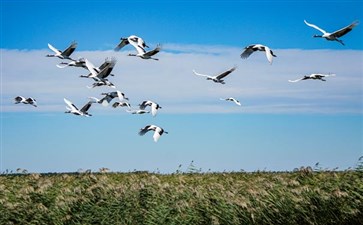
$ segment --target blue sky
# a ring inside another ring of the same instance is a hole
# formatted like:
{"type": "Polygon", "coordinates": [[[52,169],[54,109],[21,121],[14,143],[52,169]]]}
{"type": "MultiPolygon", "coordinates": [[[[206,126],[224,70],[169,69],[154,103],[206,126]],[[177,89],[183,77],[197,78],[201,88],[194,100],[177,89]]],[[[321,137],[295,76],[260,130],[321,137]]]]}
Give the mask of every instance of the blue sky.
{"type": "Polygon", "coordinates": [[[174,172],[180,164],[185,171],[192,160],[202,171],[275,170],[290,170],[302,166],[313,166],[317,161],[325,168],[346,168],[354,166],[363,152],[363,90],[363,30],[361,24],[342,38],[346,45],[311,37],[319,32],[305,25],[304,19],[329,31],[335,31],[357,20],[362,21],[363,1],[176,1],[172,4],[166,1],[58,1],[5,1],[1,0],[1,171],[24,168],[32,172],[50,172],[75,171],[79,168],[97,170],[103,166],[118,171],[147,170],[151,171],[174,172]],[[86,89],[91,82],[77,77],[87,72],[80,68],[56,68],[61,59],[43,57],[49,53],[47,42],[63,50],[73,41],[79,42],[74,57],[84,56],[98,66],[107,57],[115,57],[117,61],[111,81],[130,98],[130,103],[134,106],[148,99],[156,101],[163,107],[155,118],[150,115],[130,115],[123,110],[94,104],[90,111],[93,117],[85,118],[65,114],[64,96],[78,105],[84,104],[89,96],[100,97],[100,92],[113,91],[109,88],[86,89]],[[152,49],[158,43],[162,44],[162,50],[158,55],[159,61],[149,61],[127,56],[133,49],[129,45],[119,52],[112,51],[121,37],[132,35],[142,36],[152,49]],[[270,66],[263,53],[255,53],[243,61],[239,56],[245,46],[257,43],[268,45],[277,56],[270,66]],[[226,78],[226,85],[215,84],[193,74],[192,69],[202,73],[216,74],[237,65],[236,71],[226,78]],[[138,130],[149,123],[162,126],[169,134],[162,136],[158,143],[154,143],[150,133],[143,137],[137,135],[138,130]],[[316,81],[286,82],[311,73],[336,73],[326,82],[316,81]],[[16,95],[31,96],[37,99],[39,107],[12,104],[16,95]],[[218,99],[232,96],[240,100],[242,108],[218,99]]]}

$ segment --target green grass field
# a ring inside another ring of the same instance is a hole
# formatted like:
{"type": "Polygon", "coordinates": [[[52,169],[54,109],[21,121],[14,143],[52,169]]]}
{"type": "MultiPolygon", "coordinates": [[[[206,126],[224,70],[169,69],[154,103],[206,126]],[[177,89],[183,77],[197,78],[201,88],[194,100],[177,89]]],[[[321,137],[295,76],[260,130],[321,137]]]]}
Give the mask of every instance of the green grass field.
{"type": "Polygon", "coordinates": [[[9,174],[0,176],[0,224],[105,224],[109,225],[124,224],[155,224],[159,225],[170,224],[184,224],[188,225],[197,224],[299,224],[344,224],[348,225],[363,224],[363,170],[359,169],[343,171],[313,171],[305,169],[293,172],[260,172],[246,173],[242,172],[228,173],[176,173],[167,175],[143,172],[125,173],[95,173],[43,174],[9,174]]]}

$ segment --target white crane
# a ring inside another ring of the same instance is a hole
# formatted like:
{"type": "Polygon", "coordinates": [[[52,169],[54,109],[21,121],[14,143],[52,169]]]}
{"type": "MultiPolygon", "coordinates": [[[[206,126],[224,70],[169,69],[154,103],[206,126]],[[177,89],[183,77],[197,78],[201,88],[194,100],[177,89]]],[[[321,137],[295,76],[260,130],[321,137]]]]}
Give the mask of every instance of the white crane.
{"type": "Polygon", "coordinates": [[[31,97],[27,98],[26,98],[22,96],[18,96],[14,98],[15,102],[15,104],[23,103],[24,104],[29,104],[35,107],[37,107],[37,103],[35,99],[31,97]]]}
{"type": "Polygon", "coordinates": [[[50,44],[48,43],[49,50],[50,49],[56,54],[49,54],[45,56],[49,57],[57,57],[61,59],[67,59],[72,60],[74,59],[70,58],[70,55],[73,53],[77,46],[77,44],[76,42],[72,42],[70,46],[66,49],[63,51],[57,49],[50,44]]]}
{"type": "Polygon", "coordinates": [[[158,126],[154,125],[148,125],[146,126],[145,127],[140,129],[139,134],[141,136],[145,135],[146,133],[150,131],[154,131],[153,138],[156,143],[164,132],[165,133],[168,134],[168,132],[164,131],[164,129],[158,126]]]}
{"type": "Polygon", "coordinates": [[[148,59],[159,60],[159,59],[151,57],[153,56],[159,52],[161,50],[161,46],[159,44],[155,49],[146,52],[144,48],[140,46],[138,42],[130,41],[130,44],[133,45],[138,53],[136,54],[128,54],[128,56],[134,56],[139,57],[143,59],[148,59]]]}
{"type": "Polygon", "coordinates": [[[274,57],[276,57],[273,52],[270,48],[264,45],[258,44],[252,44],[254,45],[250,45],[244,48],[244,51],[240,54],[241,58],[245,59],[249,57],[253,52],[258,51],[264,51],[266,55],[267,59],[271,65],[274,57]]]}
{"type": "Polygon", "coordinates": [[[117,97],[121,102],[124,100],[129,100],[125,95],[125,94],[118,90],[117,91],[105,93],[101,93],[101,95],[106,95],[103,98],[98,101],[98,103],[99,103],[106,107],[113,99],[117,97]]]}
{"type": "Polygon", "coordinates": [[[224,78],[234,71],[237,68],[235,67],[232,68],[218,75],[214,76],[207,75],[198,73],[194,70],[193,71],[194,74],[200,76],[207,77],[207,80],[211,80],[216,83],[218,83],[225,84],[224,80],[221,80],[224,78]]]}
{"type": "Polygon", "coordinates": [[[228,97],[230,98],[220,98],[220,100],[230,101],[233,102],[238,105],[241,106],[241,105],[240,101],[232,97],[228,97]]]}
{"type": "Polygon", "coordinates": [[[88,59],[85,59],[85,64],[90,73],[90,74],[86,75],[82,75],[79,77],[88,78],[92,78],[97,81],[103,80],[107,78],[109,75],[114,76],[111,73],[117,61],[114,57],[110,58],[106,58],[105,62],[99,67],[95,67],[88,59]]]}
{"type": "Polygon", "coordinates": [[[107,86],[112,88],[116,88],[116,86],[112,83],[106,79],[102,79],[104,80],[100,80],[93,83],[92,86],[88,86],[86,87],[90,89],[93,88],[103,86],[107,86]]]}
{"type": "Polygon", "coordinates": [[[152,107],[151,108],[151,112],[152,116],[156,116],[158,109],[159,109],[163,108],[158,104],[152,101],[148,100],[145,100],[147,101],[143,101],[140,105],[139,103],[139,107],[142,111],[143,110],[148,106],[152,107]]]}
{"type": "Polygon", "coordinates": [[[359,21],[355,21],[349,25],[334,32],[330,33],[329,33],[324,30],[313,24],[308,23],[305,19],[304,22],[304,23],[309,26],[318,30],[324,34],[320,35],[315,35],[312,37],[317,37],[324,38],[327,40],[332,41],[336,41],[344,45],[343,41],[338,39],[340,37],[341,37],[349,32],[356,26],[359,24],[359,21]]]}
{"type": "Polygon", "coordinates": [[[88,102],[79,110],[72,102],[65,98],[64,97],[64,102],[67,104],[66,109],[69,110],[64,112],[66,113],[70,113],[76,115],[83,116],[87,117],[92,116],[92,115],[88,113],[88,111],[93,103],[95,103],[95,99],[93,98],[88,102]]]}
{"type": "Polygon", "coordinates": [[[129,44],[131,43],[129,42],[135,42],[142,48],[150,48],[146,44],[143,39],[135,35],[132,35],[126,38],[122,37],[120,40],[120,42],[114,49],[114,51],[118,51],[124,47],[125,46],[129,44]]]}
{"type": "Polygon", "coordinates": [[[77,67],[81,67],[85,69],[88,69],[86,65],[86,62],[84,58],[80,58],[77,60],[73,60],[69,62],[61,62],[60,64],[56,65],[58,68],[64,68],[70,66],[77,67]]]}
{"type": "Polygon", "coordinates": [[[138,109],[134,110],[136,109],[132,110],[130,109],[125,111],[132,114],[141,114],[150,113],[150,111],[138,109]]]}
{"type": "Polygon", "coordinates": [[[130,109],[131,109],[131,105],[127,102],[119,101],[115,102],[114,102],[112,106],[114,108],[121,107],[125,107],[125,106],[129,108],[130,109]]]}
{"type": "Polygon", "coordinates": [[[312,73],[314,74],[306,75],[302,78],[295,80],[289,80],[289,82],[298,82],[298,81],[311,79],[316,80],[326,81],[326,80],[322,78],[333,76],[335,76],[335,74],[320,74],[312,73]]]}

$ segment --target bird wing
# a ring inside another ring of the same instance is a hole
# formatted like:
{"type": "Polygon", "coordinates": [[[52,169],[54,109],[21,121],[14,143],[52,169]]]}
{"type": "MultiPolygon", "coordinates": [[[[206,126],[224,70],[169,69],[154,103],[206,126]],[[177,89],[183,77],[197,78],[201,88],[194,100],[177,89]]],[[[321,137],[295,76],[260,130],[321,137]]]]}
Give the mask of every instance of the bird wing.
{"type": "Polygon", "coordinates": [[[241,53],[240,57],[244,59],[249,57],[255,50],[253,48],[254,45],[250,45],[250,46],[245,47],[245,50],[241,53]]]}
{"type": "Polygon", "coordinates": [[[79,111],[77,107],[71,102],[67,99],[65,98],[64,97],[64,102],[69,106],[72,111],[75,110],[75,111],[79,111]]]}
{"type": "Polygon", "coordinates": [[[116,62],[115,58],[114,60],[113,58],[112,61],[104,68],[98,73],[97,77],[102,80],[103,79],[104,79],[111,74],[112,71],[114,66],[115,66],[116,62]]]}
{"type": "Polygon", "coordinates": [[[62,55],[67,56],[69,57],[74,51],[76,49],[77,45],[76,41],[75,43],[74,41],[67,49],[62,52],[62,55]]]}
{"type": "Polygon", "coordinates": [[[193,73],[198,76],[200,76],[212,78],[212,76],[198,73],[194,70],[193,69],[193,73]]]}
{"type": "Polygon", "coordinates": [[[359,23],[360,22],[356,21],[351,24],[339,30],[332,33],[332,35],[334,35],[336,37],[340,37],[351,31],[354,27],[358,25],[359,23]]]}
{"type": "Polygon", "coordinates": [[[90,101],[88,102],[82,107],[80,111],[84,113],[86,113],[89,109],[91,106],[93,102],[94,101],[90,101]]]}
{"type": "Polygon", "coordinates": [[[326,31],[313,24],[308,23],[306,20],[304,20],[305,24],[309,26],[318,30],[324,34],[327,33],[326,31]]]}
{"type": "Polygon", "coordinates": [[[114,48],[114,51],[118,51],[124,47],[125,46],[129,44],[129,42],[127,38],[121,38],[121,40],[119,44],[114,48]]]}
{"type": "Polygon", "coordinates": [[[219,80],[225,77],[231,73],[237,68],[235,67],[232,68],[216,76],[217,79],[219,80]]]}
{"type": "Polygon", "coordinates": [[[141,128],[138,134],[141,136],[145,135],[147,132],[151,130],[151,128],[150,130],[151,125],[148,125],[143,128],[141,128]]]}
{"type": "Polygon", "coordinates": [[[240,106],[241,106],[241,105],[240,101],[236,100],[237,99],[232,98],[232,101],[236,104],[240,106]]]}
{"type": "Polygon", "coordinates": [[[54,47],[50,44],[48,42],[48,45],[49,49],[50,49],[57,54],[61,54],[62,52],[54,47]]]}
{"type": "Polygon", "coordinates": [[[14,98],[15,101],[20,102],[23,100],[25,100],[25,98],[21,96],[18,96],[14,98]]]}
{"type": "Polygon", "coordinates": [[[151,105],[151,112],[152,116],[156,116],[158,110],[157,109],[157,105],[158,104],[154,103],[152,104],[151,105]]]}
{"type": "Polygon", "coordinates": [[[153,136],[154,141],[157,142],[163,133],[164,132],[162,128],[158,127],[155,126],[155,130],[153,136]]]}
{"type": "Polygon", "coordinates": [[[69,66],[69,63],[62,63],[55,65],[59,68],[64,68],[69,66]],[[61,66],[61,64],[62,64],[62,65],[61,66]]]}
{"type": "Polygon", "coordinates": [[[300,79],[292,80],[288,80],[288,81],[293,83],[303,80],[305,78],[298,78],[300,79]]]}
{"type": "Polygon", "coordinates": [[[159,44],[154,50],[149,51],[144,54],[147,56],[152,56],[158,53],[159,51],[160,53],[161,47],[159,44]]]}
{"type": "Polygon", "coordinates": [[[268,60],[270,64],[272,64],[273,56],[271,53],[271,49],[269,47],[265,46],[265,53],[268,60]]]}
{"type": "Polygon", "coordinates": [[[87,68],[90,72],[92,75],[88,77],[92,78],[96,77],[98,74],[99,73],[95,70],[95,66],[87,59],[86,58],[85,63],[87,68]]]}
{"type": "Polygon", "coordinates": [[[150,101],[143,101],[139,106],[140,109],[143,110],[148,106],[150,105],[149,102],[150,101]]]}

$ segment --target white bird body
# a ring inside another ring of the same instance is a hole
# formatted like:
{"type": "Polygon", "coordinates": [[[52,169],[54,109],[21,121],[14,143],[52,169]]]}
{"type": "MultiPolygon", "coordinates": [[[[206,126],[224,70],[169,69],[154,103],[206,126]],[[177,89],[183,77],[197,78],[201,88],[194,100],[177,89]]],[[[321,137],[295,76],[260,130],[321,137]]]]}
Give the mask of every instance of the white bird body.
{"type": "Polygon", "coordinates": [[[119,44],[114,48],[114,51],[118,51],[124,47],[132,42],[136,42],[141,48],[148,48],[148,47],[142,38],[139,37],[135,35],[132,35],[127,38],[123,38],[119,39],[121,40],[119,44]]]}
{"type": "Polygon", "coordinates": [[[88,102],[79,110],[72,102],[65,98],[64,97],[64,102],[67,104],[66,109],[69,110],[64,112],[66,113],[70,113],[76,115],[83,116],[87,117],[92,116],[92,115],[88,113],[88,112],[93,102],[94,104],[94,99],[92,99],[88,102]]]}
{"type": "Polygon", "coordinates": [[[146,133],[150,131],[154,131],[153,138],[156,143],[164,132],[165,133],[168,134],[168,132],[164,131],[164,129],[158,126],[154,125],[148,125],[146,126],[145,127],[140,129],[139,134],[141,136],[145,135],[146,133]]]}
{"type": "Polygon", "coordinates": [[[37,107],[37,103],[35,99],[31,97],[27,98],[26,98],[22,96],[18,96],[14,98],[15,102],[15,104],[23,103],[24,104],[29,104],[35,107],[37,107]]]}
{"type": "Polygon", "coordinates": [[[241,105],[240,101],[232,97],[228,97],[230,98],[227,98],[223,99],[225,98],[220,98],[220,100],[230,101],[233,102],[238,105],[241,106],[241,105]]]}
{"type": "Polygon", "coordinates": [[[312,37],[320,37],[330,41],[336,41],[344,45],[343,41],[339,39],[338,38],[343,36],[349,32],[356,26],[360,23],[357,21],[355,21],[349,25],[336,31],[331,33],[327,32],[319,27],[313,24],[308,23],[305,19],[304,22],[304,23],[309,26],[320,31],[323,34],[321,35],[315,35],[312,37]]]}
{"type": "Polygon", "coordinates": [[[250,45],[244,48],[244,51],[240,54],[241,58],[245,59],[249,57],[253,52],[258,51],[264,51],[266,55],[267,59],[271,65],[274,57],[276,57],[273,52],[269,47],[259,44],[252,44],[254,45],[250,45]]]}
{"type": "Polygon", "coordinates": [[[144,101],[139,105],[139,107],[142,111],[143,110],[148,106],[152,107],[151,108],[151,112],[152,116],[156,116],[158,109],[159,109],[163,108],[158,104],[152,101],[148,100],[144,101]]]}
{"type": "Polygon", "coordinates": [[[70,55],[73,53],[77,46],[77,44],[76,42],[72,42],[70,46],[66,49],[63,51],[57,49],[50,44],[48,43],[49,50],[50,49],[56,54],[49,54],[45,56],[49,57],[57,57],[61,59],[67,59],[72,60],[74,59],[70,58],[70,55]]]}
{"type": "Polygon", "coordinates": [[[107,86],[112,88],[116,88],[116,86],[112,83],[106,79],[102,79],[104,80],[97,81],[92,84],[92,86],[88,86],[86,87],[90,89],[93,88],[103,86],[107,86]]]}
{"type": "Polygon", "coordinates": [[[234,71],[237,68],[235,67],[232,68],[218,75],[214,76],[207,75],[198,73],[194,70],[193,71],[194,74],[198,76],[208,77],[207,78],[207,80],[211,80],[216,83],[226,84],[225,83],[223,79],[224,78],[234,71]]]}
{"type": "Polygon", "coordinates": [[[299,79],[295,80],[289,80],[289,82],[293,82],[294,83],[302,80],[306,80],[310,79],[315,80],[327,81],[326,80],[322,78],[333,76],[335,76],[335,74],[326,74],[312,73],[314,74],[306,75],[303,77],[299,79]]]}

